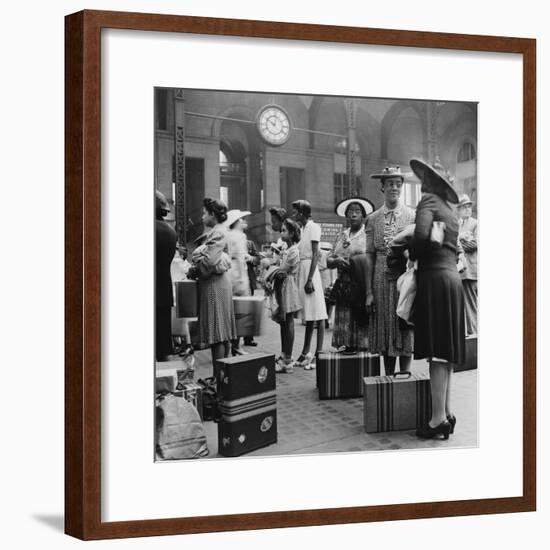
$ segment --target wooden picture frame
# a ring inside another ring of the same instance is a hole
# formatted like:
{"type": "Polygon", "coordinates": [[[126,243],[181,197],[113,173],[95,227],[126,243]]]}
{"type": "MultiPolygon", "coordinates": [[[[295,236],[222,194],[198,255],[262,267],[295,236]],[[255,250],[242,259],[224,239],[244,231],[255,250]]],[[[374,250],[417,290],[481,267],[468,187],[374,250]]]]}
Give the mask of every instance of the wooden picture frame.
{"type": "Polygon", "coordinates": [[[288,527],[531,511],[536,507],[536,188],[536,89],[535,85],[536,41],[531,39],[329,26],[303,24],[100,11],[82,11],[66,17],[65,41],[66,61],[66,111],[65,326],[66,334],[65,357],[65,422],[66,442],[65,533],[85,540],[158,535],[288,527]],[[523,61],[523,295],[523,496],[517,497],[319,509],[116,522],[102,522],[101,513],[101,145],[101,53],[100,48],[101,30],[106,28],[164,32],[328,42],[521,54],[523,61]]]}

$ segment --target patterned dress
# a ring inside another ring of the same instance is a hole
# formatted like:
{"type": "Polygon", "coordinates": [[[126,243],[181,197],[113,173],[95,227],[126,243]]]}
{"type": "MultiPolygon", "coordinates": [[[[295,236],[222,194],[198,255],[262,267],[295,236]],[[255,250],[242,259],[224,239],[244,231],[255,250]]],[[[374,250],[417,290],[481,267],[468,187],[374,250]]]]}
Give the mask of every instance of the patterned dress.
{"type": "Polygon", "coordinates": [[[414,222],[415,214],[413,210],[401,204],[394,209],[388,209],[385,204],[367,218],[366,233],[366,252],[375,255],[374,268],[373,288],[375,312],[371,317],[369,324],[369,346],[371,352],[394,357],[401,356],[411,356],[413,352],[413,330],[401,324],[395,310],[398,302],[397,280],[401,273],[400,269],[387,267],[387,258],[389,251],[388,245],[395,235],[414,222]]]}
{"type": "Polygon", "coordinates": [[[231,340],[237,338],[232,299],[232,282],[229,269],[231,265],[228,254],[227,237],[227,230],[222,224],[218,224],[201,240],[202,244],[194,252],[192,257],[193,263],[198,268],[199,278],[199,338],[201,343],[210,345],[231,340]]]}
{"type": "Polygon", "coordinates": [[[298,290],[298,274],[300,263],[300,259],[298,245],[294,244],[282,252],[280,270],[284,271],[287,275],[282,284],[281,294],[282,298],[281,309],[284,314],[297,312],[302,308],[298,290]]]}
{"type": "MultiPolygon", "coordinates": [[[[347,348],[368,349],[368,325],[358,323],[355,319],[350,305],[341,300],[337,300],[335,306],[334,328],[332,342],[332,346],[337,348],[344,346],[347,348]]],[[[349,258],[366,252],[366,238],[365,227],[363,224],[359,231],[350,237],[350,229],[344,230],[338,237],[329,258],[340,257],[349,258]]],[[[349,270],[338,269],[338,276],[339,284],[350,286],[351,279],[349,270]]]]}

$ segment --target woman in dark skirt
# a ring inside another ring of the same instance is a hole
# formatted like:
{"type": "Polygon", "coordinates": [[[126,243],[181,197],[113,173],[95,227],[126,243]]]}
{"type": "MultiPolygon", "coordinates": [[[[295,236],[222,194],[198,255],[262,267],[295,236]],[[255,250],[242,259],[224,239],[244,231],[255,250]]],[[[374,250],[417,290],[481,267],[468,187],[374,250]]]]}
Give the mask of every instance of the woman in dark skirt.
{"type": "Polygon", "coordinates": [[[417,279],[414,318],[414,359],[426,358],[429,362],[432,402],[432,416],[427,425],[417,431],[417,435],[423,438],[431,438],[442,436],[446,439],[454,430],[456,419],[452,412],[451,403],[452,378],[454,365],[463,363],[465,358],[465,334],[464,301],[461,279],[457,269],[458,239],[459,224],[458,217],[452,205],[459,202],[457,193],[441,171],[417,159],[411,159],[410,166],[422,183],[422,198],[417,207],[414,235],[410,244],[411,256],[418,260],[417,279]],[[443,222],[444,230],[441,243],[437,242],[433,222],[443,222]]]}
{"type": "Polygon", "coordinates": [[[232,281],[229,271],[231,267],[231,261],[228,254],[227,229],[223,224],[227,217],[227,207],[222,201],[213,199],[205,198],[203,202],[203,213],[202,220],[207,232],[197,240],[196,244],[200,244],[192,253],[192,265],[188,272],[188,278],[198,279],[199,289],[199,333],[201,342],[210,345],[213,365],[219,359],[228,356],[230,351],[230,341],[236,338],[236,332],[232,296],[232,281]]]}

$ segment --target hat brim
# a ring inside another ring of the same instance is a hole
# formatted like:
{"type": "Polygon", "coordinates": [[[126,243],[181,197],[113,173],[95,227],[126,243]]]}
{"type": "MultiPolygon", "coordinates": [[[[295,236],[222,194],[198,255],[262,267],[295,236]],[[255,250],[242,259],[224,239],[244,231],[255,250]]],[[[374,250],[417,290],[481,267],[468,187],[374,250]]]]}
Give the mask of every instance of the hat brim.
{"type": "Polygon", "coordinates": [[[229,227],[234,224],[238,220],[251,214],[251,212],[249,211],[242,211],[238,210],[240,211],[229,211],[227,215],[227,219],[224,223],[226,227],[229,227]]]}
{"type": "Polygon", "coordinates": [[[364,209],[367,216],[374,211],[374,205],[367,199],[360,197],[353,197],[344,199],[337,204],[335,208],[335,213],[341,217],[345,217],[345,213],[349,205],[353,203],[357,203],[361,205],[364,209]]]}
{"type": "Polygon", "coordinates": [[[440,173],[434,168],[420,159],[411,159],[410,164],[411,168],[417,177],[422,183],[422,191],[435,194],[444,198],[454,204],[459,204],[459,199],[458,194],[450,182],[440,173]]]}
{"type": "Polygon", "coordinates": [[[397,177],[401,178],[404,182],[405,178],[405,174],[401,173],[397,174],[379,173],[375,173],[377,174],[372,174],[369,176],[373,179],[379,179],[379,180],[397,177]]]}

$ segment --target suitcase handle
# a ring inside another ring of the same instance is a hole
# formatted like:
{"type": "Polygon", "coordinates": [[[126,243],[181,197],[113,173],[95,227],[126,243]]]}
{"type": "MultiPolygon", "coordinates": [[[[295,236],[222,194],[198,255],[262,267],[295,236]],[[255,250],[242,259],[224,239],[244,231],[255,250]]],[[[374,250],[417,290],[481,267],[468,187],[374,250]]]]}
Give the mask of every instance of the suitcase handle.
{"type": "Polygon", "coordinates": [[[406,379],[410,378],[412,375],[413,374],[410,371],[406,372],[397,372],[393,374],[393,377],[396,378],[399,376],[403,376],[405,380],[406,379]]]}

